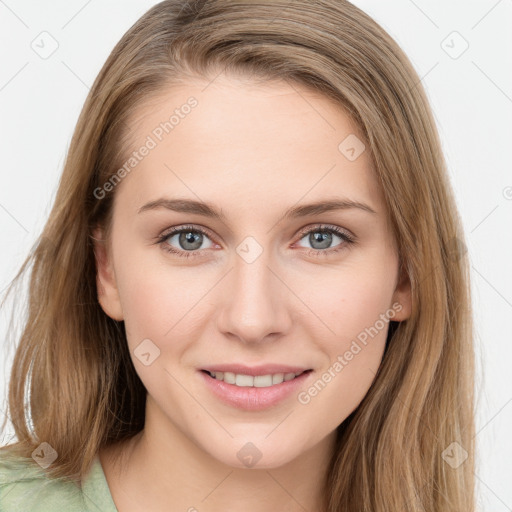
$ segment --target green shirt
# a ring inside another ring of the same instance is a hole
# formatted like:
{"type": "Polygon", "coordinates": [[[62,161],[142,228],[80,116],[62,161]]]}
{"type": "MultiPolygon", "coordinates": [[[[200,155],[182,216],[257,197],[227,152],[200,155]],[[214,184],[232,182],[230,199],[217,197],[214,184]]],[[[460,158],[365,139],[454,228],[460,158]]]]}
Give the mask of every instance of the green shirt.
{"type": "Polygon", "coordinates": [[[8,460],[0,449],[0,511],[7,512],[118,512],[113,501],[98,455],[97,454],[89,472],[82,482],[81,488],[72,481],[62,481],[48,478],[42,468],[32,459],[24,459],[8,460]]]}

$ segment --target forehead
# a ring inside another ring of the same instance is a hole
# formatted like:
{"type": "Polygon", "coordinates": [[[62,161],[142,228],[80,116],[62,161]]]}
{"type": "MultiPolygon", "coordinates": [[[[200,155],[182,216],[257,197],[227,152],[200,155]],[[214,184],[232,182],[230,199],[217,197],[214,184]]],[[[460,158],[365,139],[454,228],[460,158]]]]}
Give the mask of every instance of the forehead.
{"type": "Polygon", "coordinates": [[[260,83],[248,79],[221,74],[211,80],[196,78],[187,82],[164,87],[135,108],[128,123],[133,135],[141,137],[151,133],[160,125],[171,119],[172,136],[166,137],[170,132],[165,131],[163,145],[170,144],[183,132],[194,132],[194,137],[221,147],[228,145],[231,140],[249,142],[251,138],[260,145],[265,137],[267,144],[273,140],[278,144],[287,138],[293,140],[306,139],[313,145],[322,139],[325,145],[334,143],[344,132],[356,134],[362,139],[359,128],[348,115],[340,103],[302,85],[281,80],[260,83]],[[187,101],[197,103],[191,108],[187,107],[187,101]],[[230,135],[231,139],[227,140],[225,135],[230,135]],[[276,140],[271,135],[279,136],[276,140]],[[327,135],[330,140],[324,140],[327,135]]]}
{"type": "Polygon", "coordinates": [[[238,201],[240,205],[295,203],[306,194],[311,201],[336,192],[341,196],[355,195],[377,205],[383,200],[374,175],[370,153],[357,126],[340,105],[326,97],[296,84],[278,81],[263,84],[220,74],[214,81],[192,80],[188,83],[170,86],[146,101],[135,110],[129,122],[131,143],[126,153],[126,158],[144,146],[150,147],[131,170],[119,188],[128,188],[133,199],[155,199],[155,195],[171,194],[204,197],[221,204],[238,201]]]}

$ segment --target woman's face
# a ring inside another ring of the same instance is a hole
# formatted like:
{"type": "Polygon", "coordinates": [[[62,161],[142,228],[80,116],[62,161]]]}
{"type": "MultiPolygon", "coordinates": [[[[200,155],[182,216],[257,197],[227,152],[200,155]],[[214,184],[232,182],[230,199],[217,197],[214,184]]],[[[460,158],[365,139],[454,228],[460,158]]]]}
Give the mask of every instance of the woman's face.
{"type": "Polygon", "coordinates": [[[278,82],[261,86],[222,75],[210,84],[199,82],[173,88],[139,108],[132,120],[133,138],[119,184],[113,181],[95,192],[100,201],[104,190],[115,190],[111,245],[106,253],[97,245],[99,300],[106,313],[125,324],[130,353],[137,372],[148,391],[145,434],[155,436],[162,447],[176,435],[185,436],[196,448],[233,467],[278,467],[334,439],[334,431],[359,404],[371,386],[383,355],[390,320],[401,321],[410,314],[409,282],[399,279],[396,247],[382,195],[372,169],[370,155],[357,128],[336,104],[299,86],[278,82]]]}

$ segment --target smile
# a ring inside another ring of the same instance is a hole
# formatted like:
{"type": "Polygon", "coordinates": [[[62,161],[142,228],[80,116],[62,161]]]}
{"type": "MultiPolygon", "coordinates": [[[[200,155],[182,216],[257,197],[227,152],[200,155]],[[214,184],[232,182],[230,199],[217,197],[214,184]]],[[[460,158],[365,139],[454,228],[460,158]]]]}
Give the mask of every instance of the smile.
{"type": "Polygon", "coordinates": [[[304,371],[296,373],[291,372],[287,373],[278,373],[254,376],[245,374],[229,372],[212,372],[204,370],[212,377],[217,380],[240,387],[255,387],[259,388],[275,386],[294,379],[304,373],[304,371]]]}
{"type": "Polygon", "coordinates": [[[198,373],[207,389],[223,403],[234,408],[252,411],[263,411],[290,399],[298,393],[313,378],[314,370],[301,367],[295,367],[278,364],[269,364],[256,367],[248,367],[244,365],[213,365],[207,368],[202,368],[198,373]]]}

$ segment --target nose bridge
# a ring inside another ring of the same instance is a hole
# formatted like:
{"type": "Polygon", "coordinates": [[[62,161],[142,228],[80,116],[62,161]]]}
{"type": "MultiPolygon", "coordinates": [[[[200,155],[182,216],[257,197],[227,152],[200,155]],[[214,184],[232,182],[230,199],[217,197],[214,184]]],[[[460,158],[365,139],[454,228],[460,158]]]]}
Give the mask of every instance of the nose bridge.
{"type": "Polygon", "coordinates": [[[274,274],[275,264],[271,255],[271,251],[265,249],[252,237],[247,237],[237,248],[233,260],[233,270],[229,273],[226,295],[222,303],[222,310],[219,317],[219,328],[226,334],[230,333],[236,336],[243,342],[255,342],[262,341],[270,334],[281,334],[290,328],[291,323],[286,299],[283,294],[284,285],[274,274]]]}

